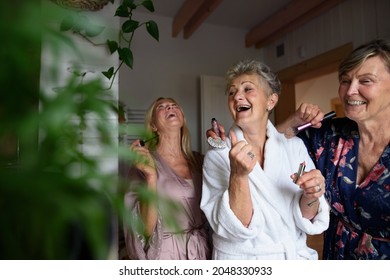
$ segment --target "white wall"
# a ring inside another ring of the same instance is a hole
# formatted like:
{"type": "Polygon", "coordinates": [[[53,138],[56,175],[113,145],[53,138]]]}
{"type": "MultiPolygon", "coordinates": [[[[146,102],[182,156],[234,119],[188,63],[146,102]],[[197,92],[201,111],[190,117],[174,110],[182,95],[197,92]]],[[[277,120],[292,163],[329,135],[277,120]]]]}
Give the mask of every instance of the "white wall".
{"type": "Polygon", "coordinates": [[[172,38],[171,33],[172,19],[151,14],[136,13],[134,19],[140,21],[152,19],[157,23],[160,30],[160,42],[156,41],[147,34],[146,30],[142,30],[135,35],[134,44],[132,48],[134,56],[134,71],[123,67],[120,73],[119,88],[120,99],[130,108],[146,109],[153,100],[160,96],[172,96],[183,106],[193,138],[193,149],[200,151],[201,147],[200,142],[204,132],[200,128],[200,75],[223,76],[229,66],[238,60],[245,58],[253,58],[262,60],[272,67],[274,71],[278,71],[350,42],[356,46],[371,39],[378,37],[390,37],[390,0],[347,0],[313,21],[295,31],[290,33],[263,49],[245,48],[244,41],[247,30],[241,30],[203,24],[190,39],[184,40],[181,33],[177,38],[172,38]],[[285,56],[276,58],[276,46],[282,43],[285,45],[285,56]],[[303,53],[299,54],[299,49],[303,49],[303,53]]]}
{"type": "MultiPolygon", "coordinates": [[[[209,25],[202,25],[189,40],[183,39],[181,32],[177,38],[172,38],[171,33],[172,19],[151,14],[137,13],[133,18],[138,21],[153,20],[157,23],[160,31],[160,41],[156,41],[143,29],[136,32],[132,49],[134,57],[134,65],[133,70],[126,67],[121,68],[119,83],[120,98],[129,108],[146,109],[155,98],[162,96],[173,97],[183,107],[193,140],[193,149],[200,152],[201,146],[200,139],[204,134],[200,128],[200,75],[224,76],[227,69],[231,64],[243,58],[252,58],[261,59],[261,51],[253,48],[247,49],[244,45],[246,31],[209,25]]],[[[228,106],[225,104],[215,104],[215,106],[228,106]]],[[[224,95],[224,91],[219,94],[224,95]]]]}

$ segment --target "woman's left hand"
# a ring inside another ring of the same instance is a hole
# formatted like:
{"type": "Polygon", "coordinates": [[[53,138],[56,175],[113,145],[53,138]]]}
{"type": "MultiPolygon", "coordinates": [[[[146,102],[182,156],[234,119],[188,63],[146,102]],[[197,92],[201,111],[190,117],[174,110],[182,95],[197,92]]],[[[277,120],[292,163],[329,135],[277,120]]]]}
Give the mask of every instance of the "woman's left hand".
{"type": "MultiPolygon", "coordinates": [[[[307,172],[304,172],[299,178],[296,183],[303,191],[303,198],[305,198],[309,200],[312,200],[318,198],[324,194],[325,190],[325,179],[319,169],[314,169],[307,172]]],[[[291,176],[292,179],[295,179],[296,173],[292,175],[291,176]]]]}
{"type": "MultiPolygon", "coordinates": [[[[310,220],[311,220],[317,215],[319,207],[320,202],[319,198],[325,193],[325,180],[321,173],[318,169],[314,169],[301,175],[296,182],[303,191],[300,201],[300,207],[302,214],[302,216],[310,220]]],[[[295,179],[296,173],[290,176],[293,179],[295,179]]]]}

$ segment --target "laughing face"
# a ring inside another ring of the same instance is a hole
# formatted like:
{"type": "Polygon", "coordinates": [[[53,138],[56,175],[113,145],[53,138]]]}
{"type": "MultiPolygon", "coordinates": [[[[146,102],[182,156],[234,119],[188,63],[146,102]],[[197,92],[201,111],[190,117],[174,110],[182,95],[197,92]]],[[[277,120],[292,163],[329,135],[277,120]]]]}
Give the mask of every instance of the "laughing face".
{"type": "Polygon", "coordinates": [[[387,118],[390,111],[390,74],[383,61],[378,57],[373,57],[367,59],[360,67],[349,72],[342,76],[340,80],[339,91],[339,95],[344,107],[346,116],[351,119],[357,122],[373,119],[378,120],[379,115],[379,120],[387,118]]]}
{"type": "Polygon", "coordinates": [[[155,105],[155,125],[159,131],[166,131],[173,128],[177,127],[181,128],[184,122],[183,113],[179,105],[169,99],[162,99],[155,105]]]}
{"type": "Polygon", "coordinates": [[[232,80],[228,92],[228,104],[230,112],[235,123],[243,129],[246,127],[254,125],[256,127],[260,125],[266,125],[268,118],[268,110],[272,109],[276,103],[275,97],[277,101],[277,94],[272,94],[269,86],[264,82],[261,79],[258,74],[243,74],[232,80]]]}

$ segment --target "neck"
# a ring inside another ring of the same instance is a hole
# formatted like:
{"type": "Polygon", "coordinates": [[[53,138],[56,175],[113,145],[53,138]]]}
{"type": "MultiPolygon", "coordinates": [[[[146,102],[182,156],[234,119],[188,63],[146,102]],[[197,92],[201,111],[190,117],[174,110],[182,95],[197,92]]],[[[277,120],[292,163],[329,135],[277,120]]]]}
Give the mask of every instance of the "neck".
{"type": "Polygon", "coordinates": [[[178,156],[182,155],[181,142],[181,141],[180,137],[170,137],[165,135],[161,135],[160,138],[159,144],[157,148],[157,151],[160,155],[165,156],[178,156]]]}
{"type": "Polygon", "coordinates": [[[359,128],[360,142],[364,144],[377,145],[385,145],[389,144],[390,140],[390,131],[388,127],[387,126],[387,122],[381,122],[380,124],[376,123],[374,123],[371,125],[359,125],[359,128]]]}

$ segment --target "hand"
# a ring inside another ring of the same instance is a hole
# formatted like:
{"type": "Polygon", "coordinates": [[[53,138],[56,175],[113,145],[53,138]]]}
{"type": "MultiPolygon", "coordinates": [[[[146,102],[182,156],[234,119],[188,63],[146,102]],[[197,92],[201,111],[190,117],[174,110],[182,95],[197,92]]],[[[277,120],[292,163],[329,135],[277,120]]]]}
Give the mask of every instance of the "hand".
{"type": "Polygon", "coordinates": [[[154,160],[150,153],[150,151],[145,146],[141,146],[140,140],[135,140],[130,146],[130,150],[134,152],[136,156],[134,163],[136,168],[140,170],[145,176],[148,181],[148,178],[157,178],[157,173],[154,160]]]}
{"type": "Polygon", "coordinates": [[[303,124],[309,122],[313,125],[311,126],[317,128],[321,127],[321,122],[324,116],[324,114],[318,105],[306,103],[302,103],[297,110],[294,115],[295,123],[293,126],[298,126],[303,124]]]}
{"type": "Polygon", "coordinates": [[[318,106],[314,104],[304,103],[303,102],[297,110],[284,121],[276,126],[276,127],[279,132],[284,134],[286,138],[294,137],[297,133],[296,127],[300,126],[306,123],[310,122],[314,128],[318,128],[322,125],[321,121],[323,118],[324,114],[318,106]]]}
{"type": "MultiPolygon", "coordinates": [[[[303,191],[303,198],[304,198],[308,201],[313,201],[317,199],[323,195],[325,191],[325,179],[319,169],[314,169],[308,172],[304,172],[299,178],[296,183],[303,191]]],[[[295,179],[296,175],[296,173],[295,173],[291,175],[291,179],[295,179]]]]}
{"type": "Polygon", "coordinates": [[[224,141],[226,140],[225,131],[224,126],[218,122],[217,123],[217,127],[219,131],[219,136],[218,135],[216,130],[215,132],[213,128],[208,129],[206,132],[206,139],[210,137],[214,138],[212,139],[217,139],[219,137],[224,141]]]}
{"type": "Polygon", "coordinates": [[[253,147],[249,144],[247,144],[244,140],[238,141],[235,133],[232,130],[230,133],[231,142],[232,146],[229,155],[231,169],[231,173],[236,175],[243,176],[248,175],[253,169],[257,162],[255,154],[253,152],[253,147]]]}

